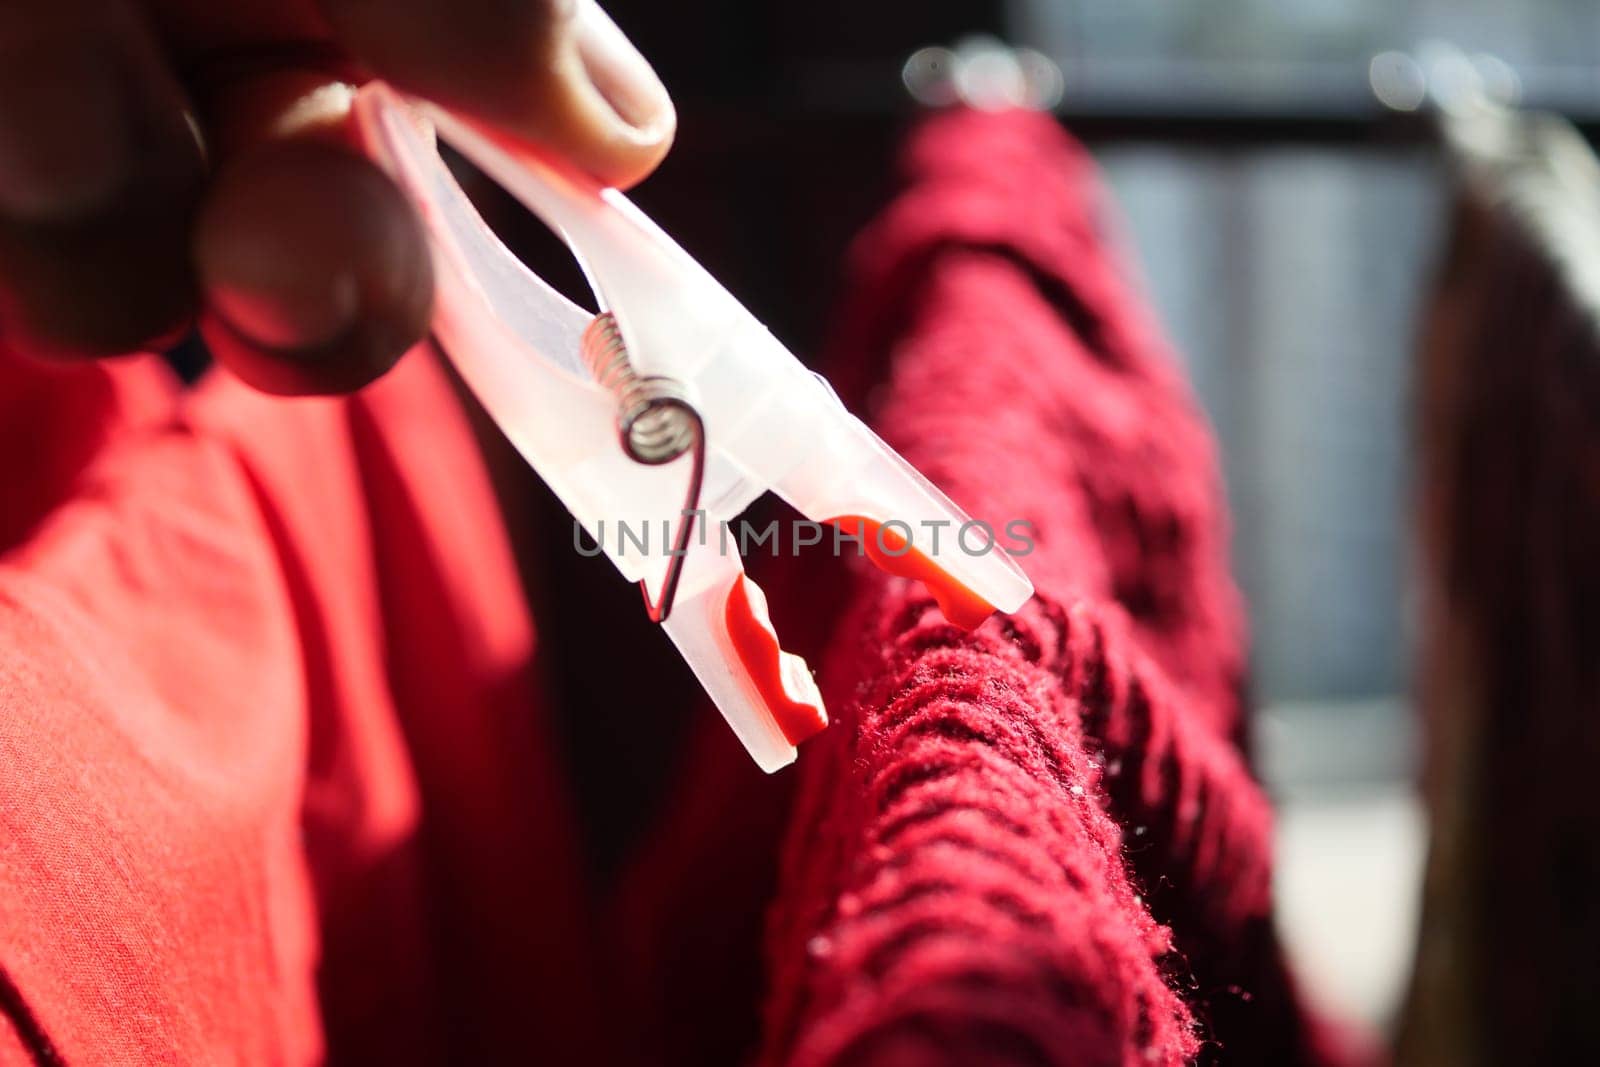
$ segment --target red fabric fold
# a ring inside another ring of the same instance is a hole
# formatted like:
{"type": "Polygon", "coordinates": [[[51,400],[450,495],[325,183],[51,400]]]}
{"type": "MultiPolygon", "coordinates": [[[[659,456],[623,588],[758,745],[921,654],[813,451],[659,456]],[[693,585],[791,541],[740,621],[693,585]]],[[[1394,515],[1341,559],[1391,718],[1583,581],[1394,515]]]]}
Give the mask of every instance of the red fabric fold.
{"type": "MultiPolygon", "coordinates": [[[[0,357],[0,445],[29,458],[0,488],[0,1054],[70,1062],[733,1062],[753,1046],[768,1064],[1329,1062],[1297,1006],[1270,927],[1270,813],[1241,748],[1244,641],[1210,439],[1176,367],[1110,245],[1091,161],[1045,117],[953,112],[925,124],[907,147],[905,192],[859,242],[831,376],[894,445],[980,519],[1033,522],[1035,601],[968,634],[949,627],[920,588],[811,557],[764,575],[784,641],[814,655],[836,723],[779,779],[758,775],[708,708],[683,760],[679,787],[608,901],[590,901],[538,667],[539,644],[474,436],[440,367],[416,353],[376,386],[349,400],[274,401],[220,377],[185,395],[153,360],[54,371],[0,357]]],[[[614,672],[603,640],[568,645],[614,672]]]]}
{"type": "Polygon", "coordinates": [[[543,734],[531,665],[534,636],[474,438],[439,367],[416,354],[382,382],[350,400],[275,401],[219,376],[185,397],[153,359],[62,370],[0,359],[7,432],[37,450],[39,475],[0,486],[4,530],[15,534],[0,574],[0,968],[9,987],[7,1041],[72,1064],[353,1060],[424,1064],[466,1055],[587,1057],[597,1045],[586,919],[559,775],[543,734]]]}

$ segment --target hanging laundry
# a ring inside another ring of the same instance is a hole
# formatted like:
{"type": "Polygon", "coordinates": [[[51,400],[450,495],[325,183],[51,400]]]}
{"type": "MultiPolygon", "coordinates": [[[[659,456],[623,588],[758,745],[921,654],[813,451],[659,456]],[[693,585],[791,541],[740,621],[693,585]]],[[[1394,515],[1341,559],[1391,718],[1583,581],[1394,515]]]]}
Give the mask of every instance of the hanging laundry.
{"type": "MultiPolygon", "coordinates": [[[[730,1063],[752,1053],[768,1064],[1335,1062],[1335,1042],[1300,1010],[1270,926],[1270,812],[1243,751],[1243,615],[1228,574],[1214,448],[1174,363],[1111,249],[1092,163],[1046,117],[952,112],[923,125],[905,149],[906,189],[859,243],[829,372],[844,398],[971,513],[997,526],[1027,520],[1037,600],[968,634],[949,625],[919,586],[847,564],[816,579],[782,559],[763,576],[784,626],[816,656],[836,724],[804,748],[796,771],[760,776],[707,707],[683,750],[660,753],[679,783],[603,895],[583,871],[536,631],[477,444],[444,372],[421,351],[359,397],[287,402],[258,396],[222,376],[184,393],[153,360],[57,371],[0,359],[0,425],[27,466],[0,489],[0,1053],[74,1065],[152,1061],[730,1063]]],[[[653,712],[651,678],[637,677],[619,718],[653,712]]],[[[583,653],[616,675],[613,650],[591,640],[583,653]]],[[[564,621],[541,599],[540,631],[564,621]]]]}
{"type": "Polygon", "coordinates": [[[949,624],[919,587],[860,566],[842,598],[820,586],[810,560],[762,576],[775,602],[814,606],[810,619],[784,619],[787,633],[811,631],[834,724],[804,748],[779,873],[762,848],[786,815],[718,738],[704,735],[686,765],[678,800],[621,897],[619,955],[667,968],[634,986],[657,990],[651,1044],[671,1063],[706,1062],[760,964],[721,932],[753,924],[747,892],[771,885],[761,1059],[768,1064],[1209,1062],[1270,1065],[1357,1062],[1356,1042],[1302,1012],[1270,923],[1271,813],[1243,752],[1245,639],[1240,599],[1226,569],[1226,529],[1214,445],[1189,391],[1117,254],[1092,160],[1046,116],[959,111],[925,122],[903,152],[904,189],[854,248],[847,303],[826,369],[848,404],[868,408],[879,431],[973,515],[1000,527],[1013,518],[1031,522],[1036,546],[1022,561],[1041,595],[1013,617],[992,619],[970,636],[949,624]],[[667,973],[693,967],[697,981],[674,986],[667,973]]]}
{"type": "Polygon", "coordinates": [[[1397,1042],[1396,1062],[1417,1067],[1566,1063],[1594,1042],[1600,987],[1590,964],[1600,937],[1592,874],[1600,867],[1600,809],[1590,779],[1600,745],[1599,572],[1594,563],[1600,520],[1597,354],[1600,350],[1600,288],[1592,267],[1600,237],[1600,161],[1575,128],[1555,116],[1487,108],[1441,119],[1458,181],[1449,240],[1425,314],[1417,361],[1421,462],[1418,505],[1422,564],[1420,690],[1424,713],[1424,784],[1431,828],[1417,956],[1397,1042]]]}

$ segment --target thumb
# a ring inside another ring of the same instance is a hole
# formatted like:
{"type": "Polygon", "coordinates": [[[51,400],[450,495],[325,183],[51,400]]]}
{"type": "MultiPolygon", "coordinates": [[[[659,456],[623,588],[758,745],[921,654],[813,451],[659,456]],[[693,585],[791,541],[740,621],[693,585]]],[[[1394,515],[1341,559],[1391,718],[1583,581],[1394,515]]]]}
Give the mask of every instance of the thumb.
{"type": "Polygon", "coordinates": [[[378,75],[403,88],[538,143],[603,181],[621,186],[634,184],[655,168],[670,147],[677,123],[671,100],[650,65],[594,0],[319,0],[342,44],[378,75]]]}

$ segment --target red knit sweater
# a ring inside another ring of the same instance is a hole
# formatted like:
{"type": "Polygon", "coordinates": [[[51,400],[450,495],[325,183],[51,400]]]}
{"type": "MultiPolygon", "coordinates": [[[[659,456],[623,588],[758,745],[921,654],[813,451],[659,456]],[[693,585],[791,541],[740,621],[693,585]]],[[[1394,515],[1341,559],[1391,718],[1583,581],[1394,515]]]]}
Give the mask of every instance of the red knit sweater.
{"type": "Polygon", "coordinates": [[[679,785],[610,900],[586,892],[536,666],[540,645],[472,435],[440,370],[419,353],[355,399],[283,401],[256,396],[222,377],[184,393],[150,360],[55,371],[0,358],[0,439],[11,462],[0,505],[0,1062],[304,1062],[315,1060],[713,1063],[737,1059],[761,1010],[760,1056],[770,1064],[976,1063],[1318,1063],[1269,930],[1269,810],[1240,753],[1242,626],[1224,555],[1213,447],[1148,317],[1107,249],[1093,173],[1084,154],[1039,116],[955,114],[926,125],[907,149],[907,190],[861,241],[831,373],[849,403],[868,407],[885,436],[977,516],[1034,521],[1038,549],[1023,561],[1041,594],[1016,617],[957,632],[908,584],[807,559],[768,577],[780,626],[818,662],[837,723],[783,776],[756,775],[708,711],[680,762],[679,785]]]}
{"type": "Polygon", "coordinates": [[[1201,1051],[1230,1063],[1288,1064],[1318,1061],[1295,1012],[1270,928],[1270,811],[1240,752],[1243,629],[1238,596],[1226,572],[1224,519],[1213,447],[1203,422],[1112,247],[1091,161],[1044,116],[956,114],[926,124],[906,150],[907,190],[861,240],[835,366],[856,369],[861,384],[887,376],[873,408],[881,432],[970,511],[999,525],[1019,516],[1033,521],[1038,548],[1023,561],[1040,593],[1023,611],[964,635],[944,622],[919,589],[862,573],[823,675],[838,726],[807,753],[770,938],[774,985],[765,1043],[769,1059],[793,1063],[1182,1063],[1201,1051]]]}

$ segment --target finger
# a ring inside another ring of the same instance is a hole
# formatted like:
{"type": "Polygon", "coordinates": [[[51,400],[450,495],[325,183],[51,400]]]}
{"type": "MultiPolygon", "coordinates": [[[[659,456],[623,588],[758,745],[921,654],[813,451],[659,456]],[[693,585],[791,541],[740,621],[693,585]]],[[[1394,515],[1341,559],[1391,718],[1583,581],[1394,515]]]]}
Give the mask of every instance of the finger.
{"type": "Polygon", "coordinates": [[[0,325],[11,348],[43,356],[99,355],[133,350],[181,330],[192,308],[193,290],[185,232],[204,176],[205,160],[184,95],[165,65],[152,35],[126,0],[8,0],[0,5],[0,325]]]}
{"type": "Polygon", "coordinates": [[[419,219],[392,182],[358,152],[352,134],[350,87],[313,70],[258,71],[207,96],[207,110],[225,158],[198,217],[194,251],[204,299],[202,331],[217,358],[250,383],[273,393],[338,393],[360,387],[384,372],[427,332],[432,303],[431,261],[419,219]]]}
{"type": "Polygon", "coordinates": [[[677,123],[671,101],[652,68],[593,0],[319,0],[341,41],[382,77],[404,89],[471,114],[541,144],[604,181],[621,186],[632,185],[653,170],[670,147],[677,123]]]}

